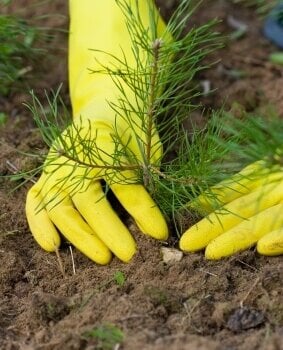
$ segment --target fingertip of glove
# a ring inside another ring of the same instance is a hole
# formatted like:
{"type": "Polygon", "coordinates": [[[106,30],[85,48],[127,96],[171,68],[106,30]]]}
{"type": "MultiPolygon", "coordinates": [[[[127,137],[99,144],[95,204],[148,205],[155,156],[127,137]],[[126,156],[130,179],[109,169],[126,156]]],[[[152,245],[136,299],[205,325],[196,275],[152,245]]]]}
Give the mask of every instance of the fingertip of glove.
{"type": "Polygon", "coordinates": [[[53,252],[57,250],[61,244],[61,240],[59,235],[56,229],[52,223],[49,219],[45,211],[43,211],[37,215],[29,208],[27,208],[26,213],[27,219],[31,233],[36,242],[40,245],[41,248],[48,252],[53,252]]]}
{"type": "Polygon", "coordinates": [[[168,227],[166,221],[161,213],[158,211],[157,215],[153,215],[148,218],[147,220],[139,221],[136,218],[136,223],[139,228],[141,231],[143,233],[150,236],[155,239],[160,240],[164,240],[168,239],[169,233],[168,227]]]}
{"type": "Polygon", "coordinates": [[[136,253],[137,249],[136,246],[131,246],[133,247],[128,247],[122,251],[121,250],[118,254],[117,252],[116,255],[119,259],[125,263],[129,263],[132,259],[136,253]]]}
{"type": "Polygon", "coordinates": [[[61,242],[60,237],[58,237],[57,242],[49,242],[45,240],[46,241],[40,241],[34,234],[33,236],[38,244],[39,244],[41,248],[48,252],[55,252],[60,246],[61,242]]]}
{"type": "Polygon", "coordinates": [[[179,246],[182,251],[189,252],[195,252],[200,250],[204,248],[205,246],[201,235],[195,235],[193,230],[196,228],[192,227],[192,228],[184,232],[180,239],[179,244],[179,246]]]}
{"type": "Polygon", "coordinates": [[[107,265],[111,262],[112,258],[112,256],[111,252],[107,249],[106,249],[102,252],[100,252],[99,257],[97,254],[93,255],[89,254],[89,258],[96,263],[100,265],[107,265]]]}
{"type": "Polygon", "coordinates": [[[167,240],[169,235],[169,231],[166,223],[165,220],[162,220],[154,231],[152,235],[151,236],[156,239],[159,240],[167,240]]]}
{"type": "Polygon", "coordinates": [[[187,240],[185,238],[185,232],[181,237],[179,243],[179,248],[183,251],[189,251],[188,247],[187,246],[187,240]]]}
{"type": "Polygon", "coordinates": [[[207,246],[205,250],[205,259],[210,260],[219,260],[225,256],[225,254],[222,254],[218,251],[214,251],[216,250],[212,248],[214,247],[208,246],[207,246]]]}
{"type": "Polygon", "coordinates": [[[275,256],[283,254],[283,229],[279,229],[272,232],[263,237],[258,241],[257,246],[257,252],[262,255],[271,256],[275,256]]]}
{"type": "Polygon", "coordinates": [[[270,250],[270,246],[264,241],[259,241],[257,244],[257,252],[261,255],[265,255],[267,256],[272,255],[276,255],[271,248],[270,250]]]}
{"type": "Polygon", "coordinates": [[[206,246],[205,253],[205,258],[208,260],[219,260],[229,256],[236,252],[235,248],[232,247],[231,244],[222,244],[217,241],[217,239],[216,239],[212,241],[206,246]]]}

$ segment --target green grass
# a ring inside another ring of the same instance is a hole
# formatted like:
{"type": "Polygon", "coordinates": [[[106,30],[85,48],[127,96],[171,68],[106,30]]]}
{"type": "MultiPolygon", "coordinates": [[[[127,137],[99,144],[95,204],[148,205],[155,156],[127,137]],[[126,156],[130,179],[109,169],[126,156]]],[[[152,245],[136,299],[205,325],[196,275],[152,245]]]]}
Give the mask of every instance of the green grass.
{"type": "Polygon", "coordinates": [[[113,278],[116,284],[121,287],[125,284],[126,280],[126,278],[123,272],[119,271],[118,271],[114,274],[113,278]]]}
{"type": "Polygon", "coordinates": [[[1,112],[0,113],[0,127],[5,125],[5,124],[7,120],[7,115],[5,113],[1,112]]]}
{"type": "Polygon", "coordinates": [[[40,50],[36,49],[34,46],[36,40],[40,35],[40,31],[35,27],[28,25],[24,20],[13,15],[0,15],[0,91],[0,95],[7,96],[13,90],[20,87],[24,83],[26,78],[32,69],[31,63],[39,56],[40,50]]]}
{"type": "MultiPolygon", "coordinates": [[[[264,15],[265,14],[273,8],[279,2],[276,0],[232,0],[234,4],[239,4],[250,7],[254,7],[255,8],[257,13],[260,14],[264,15]]],[[[281,0],[279,0],[280,3],[281,0]]]]}
{"type": "Polygon", "coordinates": [[[96,344],[95,345],[95,349],[100,350],[111,350],[116,346],[114,345],[120,344],[123,342],[124,336],[123,332],[116,326],[111,324],[104,324],[94,328],[91,330],[84,333],[83,336],[84,339],[89,340],[94,339],[96,344]]]}

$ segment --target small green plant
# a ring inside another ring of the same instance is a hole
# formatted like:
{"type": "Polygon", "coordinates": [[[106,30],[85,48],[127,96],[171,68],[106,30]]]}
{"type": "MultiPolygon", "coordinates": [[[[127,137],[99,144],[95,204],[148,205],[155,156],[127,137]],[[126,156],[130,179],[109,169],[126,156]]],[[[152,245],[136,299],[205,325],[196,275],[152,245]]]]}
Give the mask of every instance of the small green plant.
{"type": "Polygon", "coordinates": [[[7,117],[6,113],[2,112],[0,112],[0,127],[4,125],[5,125],[6,121],[7,121],[7,117]]]}
{"type": "Polygon", "coordinates": [[[112,350],[117,344],[121,344],[122,343],[124,339],[124,335],[122,331],[116,326],[111,324],[106,324],[97,327],[91,330],[84,333],[83,336],[84,339],[94,339],[96,342],[95,349],[100,350],[112,350]]]}
{"type": "Polygon", "coordinates": [[[121,287],[125,284],[126,280],[126,278],[123,272],[119,271],[117,271],[114,275],[114,279],[115,283],[121,287]]]}
{"type": "Polygon", "coordinates": [[[8,95],[11,90],[15,88],[15,85],[19,85],[19,82],[25,78],[32,68],[30,64],[39,54],[39,50],[34,48],[34,43],[39,34],[39,30],[36,28],[27,24],[24,20],[12,15],[0,15],[0,91],[0,95],[8,95]]]}

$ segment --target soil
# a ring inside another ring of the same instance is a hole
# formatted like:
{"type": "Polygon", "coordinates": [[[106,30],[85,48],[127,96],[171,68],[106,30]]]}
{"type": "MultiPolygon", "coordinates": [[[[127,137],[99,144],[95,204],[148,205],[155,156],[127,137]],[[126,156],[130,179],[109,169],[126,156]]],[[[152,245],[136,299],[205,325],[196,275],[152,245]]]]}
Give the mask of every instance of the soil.
{"type": "MultiPolygon", "coordinates": [[[[279,350],[283,348],[283,257],[259,257],[254,248],[222,261],[213,262],[204,260],[203,252],[185,255],[179,262],[165,263],[162,258],[161,249],[164,245],[140,234],[131,219],[126,217],[126,223],[138,242],[139,252],[129,264],[125,264],[114,258],[110,265],[101,267],[96,265],[66,243],[60,248],[60,259],[54,254],[47,253],[40,249],[31,236],[24,213],[25,198],[30,182],[14,191],[15,183],[1,178],[0,187],[1,212],[0,222],[0,349],[7,350],[135,349],[156,350],[162,349],[183,350],[279,350]],[[113,342],[113,334],[105,340],[89,333],[97,327],[113,330],[122,330],[123,338],[113,342]]],[[[247,111],[260,111],[268,114],[272,110],[283,116],[283,68],[269,62],[268,55],[277,49],[261,35],[262,18],[251,8],[233,4],[230,0],[207,0],[192,20],[194,24],[202,24],[214,17],[221,19],[218,30],[225,35],[231,35],[234,31],[230,24],[231,17],[249,25],[246,34],[241,38],[232,41],[208,59],[216,62],[212,68],[202,73],[199,80],[209,82],[214,92],[201,101],[207,109],[220,107],[225,102],[225,108],[230,109],[238,102],[247,111]]],[[[16,13],[52,31],[49,42],[44,44],[49,54],[33,64],[30,85],[40,97],[44,97],[44,89],[56,89],[63,82],[62,94],[68,106],[67,75],[66,63],[68,18],[66,3],[61,1],[18,0],[5,8],[7,12],[16,13]]],[[[27,92],[21,90],[12,92],[8,97],[0,97],[1,110],[8,115],[8,121],[0,130],[0,174],[12,174],[10,163],[22,170],[34,167],[36,162],[18,152],[47,151],[27,109],[22,103],[30,100],[27,92]]],[[[177,1],[159,1],[163,12],[168,19],[177,1]]],[[[168,246],[173,246],[176,240],[172,239],[168,246]]]]}

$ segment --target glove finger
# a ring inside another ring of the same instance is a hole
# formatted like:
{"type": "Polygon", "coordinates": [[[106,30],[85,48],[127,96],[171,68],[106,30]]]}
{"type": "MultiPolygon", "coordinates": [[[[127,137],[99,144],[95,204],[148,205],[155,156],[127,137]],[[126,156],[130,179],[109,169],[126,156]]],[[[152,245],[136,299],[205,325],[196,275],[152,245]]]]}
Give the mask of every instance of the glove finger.
{"type": "Polygon", "coordinates": [[[282,214],[283,208],[283,204],[280,203],[263,211],[258,214],[253,216],[247,220],[243,221],[238,225],[227,231],[209,243],[204,254],[207,259],[220,259],[235,254],[235,253],[251,247],[262,237],[271,231],[279,229],[283,226],[283,218],[282,214]]]}
{"type": "Polygon", "coordinates": [[[165,240],[168,238],[168,228],[165,220],[159,209],[151,197],[142,185],[138,184],[122,184],[114,183],[110,185],[111,189],[120,202],[123,206],[134,219],[140,229],[143,233],[147,234],[156,239],[165,240]]]}
{"type": "Polygon", "coordinates": [[[44,195],[44,200],[46,204],[46,209],[51,220],[64,236],[69,241],[79,250],[85,255],[97,263],[103,265],[109,263],[111,259],[111,254],[109,250],[96,234],[83,219],[78,211],[74,207],[72,202],[66,194],[54,188],[44,195]],[[53,204],[54,198],[56,199],[56,205],[53,204]]]}
{"type": "Polygon", "coordinates": [[[281,229],[275,230],[267,234],[260,239],[257,244],[257,252],[263,255],[274,256],[283,254],[283,227],[279,228],[281,229]]]}
{"type": "Polygon", "coordinates": [[[83,192],[77,193],[72,197],[73,202],[78,210],[87,222],[95,231],[100,238],[111,251],[122,261],[127,262],[132,258],[136,251],[136,244],[131,234],[114,211],[106,198],[99,182],[95,182],[89,186],[87,190],[83,192]]]}
{"type": "Polygon", "coordinates": [[[254,168],[249,168],[251,165],[245,168],[239,173],[229,179],[225,180],[214,186],[204,193],[198,196],[196,199],[189,203],[190,207],[196,210],[207,214],[224,205],[231,202],[236,199],[244,195],[254,191],[263,186],[275,182],[279,182],[283,177],[283,171],[273,171],[270,169],[263,169],[260,173],[256,174],[252,174],[248,173],[254,168]]]}
{"type": "Polygon", "coordinates": [[[205,248],[209,243],[211,241],[220,235],[237,225],[242,221],[249,218],[262,211],[278,203],[282,200],[283,190],[283,181],[280,183],[273,183],[266,185],[251,193],[237,199],[212,213],[190,228],[184,233],[180,240],[180,248],[185,251],[196,251],[205,248]]]}
{"type": "Polygon", "coordinates": [[[40,193],[40,188],[38,184],[34,184],[28,192],[26,202],[26,215],[30,230],[33,236],[39,245],[45,250],[49,252],[55,251],[60,245],[60,237],[55,227],[50,219],[46,210],[43,206],[43,202],[40,193]]]}

